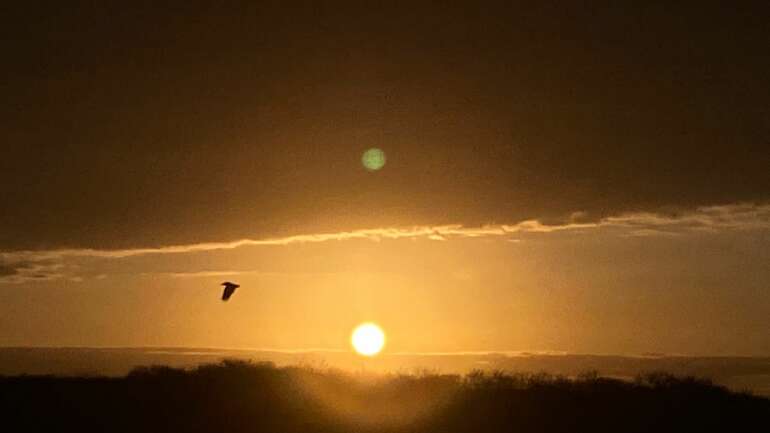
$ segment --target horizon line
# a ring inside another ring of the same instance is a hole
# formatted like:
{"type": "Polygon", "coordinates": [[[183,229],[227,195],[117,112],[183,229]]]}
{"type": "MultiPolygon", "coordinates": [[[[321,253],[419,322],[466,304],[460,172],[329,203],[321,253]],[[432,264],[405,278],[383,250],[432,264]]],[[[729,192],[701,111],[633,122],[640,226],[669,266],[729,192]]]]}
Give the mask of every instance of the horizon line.
{"type": "MultiPolygon", "coordinates": [[[[490,356],[501,355],[507,357],[530,357],[534,356],[551,357],[583,356],[606,357],[643,358],[741,358],[770,359],[770,355],[724,354],[694,354],[649,352],[625,354],[619,353],[604,353],[574,352],[550,350],[478,350],[474,351],[437,351],[415,352],[402,351],[394,352],[382,352],[377,357],[426,356],[438,357],[443,356],[490,356]]],[[[31,345],[27,346],[11,345],[0,345],[0,350],[16,349],[83,350],[131,350],[158,351],[181,352],[187,350],[203,351],[254,352],[261,352],[287,354],[320,353],[350,354],[355,355],[353,350],[326,348],[309,348],[291,349],[269,348],[199,346],[85,346],[69,345],[31,345]]]]}

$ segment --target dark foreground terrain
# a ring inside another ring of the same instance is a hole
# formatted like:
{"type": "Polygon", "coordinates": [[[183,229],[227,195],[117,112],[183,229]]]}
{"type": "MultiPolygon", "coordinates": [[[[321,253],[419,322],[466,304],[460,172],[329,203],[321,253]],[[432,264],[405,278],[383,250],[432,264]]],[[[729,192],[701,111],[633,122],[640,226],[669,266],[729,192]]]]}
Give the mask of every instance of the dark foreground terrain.
{"type": "Polygon", "coordinates": [[[655,373],[628,382],[585,374],[575,379],[539,374],[472,373],[465,376],[426,374],[394,375],[366,375],[299,367],[276,368],[271,364],[255,364],[239,361],[228,361],[187,370],[164,367],[139,367],[123,378],[30,376],[0,377],[0,430],[11,432],[41,431],[184,432],[477,432],[699,432],[710,431],[743,432],[770,432],[770,399],[731,392],[706,380],[655,373]]]}

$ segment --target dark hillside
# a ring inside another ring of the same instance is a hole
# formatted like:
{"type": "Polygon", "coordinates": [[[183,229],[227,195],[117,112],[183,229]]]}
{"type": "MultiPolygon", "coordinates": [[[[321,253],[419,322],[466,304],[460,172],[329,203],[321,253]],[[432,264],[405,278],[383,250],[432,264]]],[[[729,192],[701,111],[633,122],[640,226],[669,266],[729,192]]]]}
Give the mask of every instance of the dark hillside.
{"type": "Polygon", "coordinates": [[[340,432],[361,431],[384,432],[606,432],[766,431],[770,414],[770,400],[728,391],[705,380],[656,373],[628,382],[586,374],[574,380],[543,374],[472,373],[465,376],[427,374],[374,376],[359,375],[297,367],[277,368],[272,365],[229,361],[188,370],[160,367],[139,367],[123,378],[87,377],[20,376],[0,378],[0,413],[5,431],[220,432],[340,432]]]}

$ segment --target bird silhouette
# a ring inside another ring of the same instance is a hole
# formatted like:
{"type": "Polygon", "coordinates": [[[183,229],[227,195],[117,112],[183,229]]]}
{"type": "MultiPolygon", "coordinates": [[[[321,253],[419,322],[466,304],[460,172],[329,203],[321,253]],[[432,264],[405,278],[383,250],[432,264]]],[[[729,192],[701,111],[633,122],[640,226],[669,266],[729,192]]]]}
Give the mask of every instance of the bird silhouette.
{"type": "Polygon", "coordinates": [[[229,300],[232,295],[238,287],[241,287],[239,285],[228,281],[229,282],[224,282],[220,285],[224,286],[224,291],[222,295],[222,301],[225,301],[229,300]]]}

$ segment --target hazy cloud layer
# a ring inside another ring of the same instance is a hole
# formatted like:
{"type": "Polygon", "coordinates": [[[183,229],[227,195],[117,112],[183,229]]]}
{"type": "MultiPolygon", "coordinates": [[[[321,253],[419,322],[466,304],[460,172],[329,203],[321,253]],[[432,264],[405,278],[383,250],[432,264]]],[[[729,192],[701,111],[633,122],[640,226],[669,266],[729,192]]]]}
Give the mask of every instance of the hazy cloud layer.
{"type": "MultiPolygon", "coordinates": [[[[630,213],[604,218],[595,222],[579,222],[584,215],[576,212],[568,223],[561,224],[545,224],[536,220],[529,220],[513,225],[498,225],[473,228],[459,225],[401,228],[383,228],[334,233],[308,234],[266,239],[245,239],[229,242],[217,242],[149,248],[110,250],[82,249],[70,249],[39,251],[0,252],[0,282],[13,283],[64,278],[79,278],[75,275],[68,273],[62,263],[73,258],[119,259],[154,254],[166,255],[231,250],[244,247],[277,247],[296,244],[362,240],[375,241],[421,239],[440,241],[468,238],[500,238],[505,240],[521,241],[517,236],[546,236],[554,233],[599,231],[618,236],[676,236],[697,233],[715,233],[729,231],[770,230],[770,205],[744,204],[702,207],[692,211],[678,214],[644,213],[630,213]]],[[[165,272],[168,276],[179,278],[241,275],[256,272],[251,270],[204,270],[191,272],[165,272]]]]}

